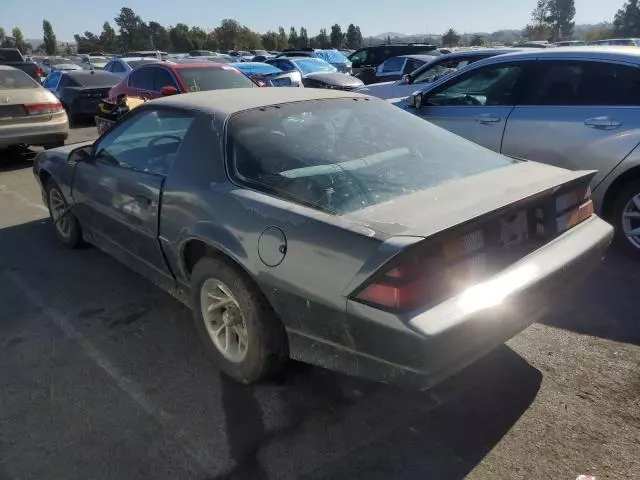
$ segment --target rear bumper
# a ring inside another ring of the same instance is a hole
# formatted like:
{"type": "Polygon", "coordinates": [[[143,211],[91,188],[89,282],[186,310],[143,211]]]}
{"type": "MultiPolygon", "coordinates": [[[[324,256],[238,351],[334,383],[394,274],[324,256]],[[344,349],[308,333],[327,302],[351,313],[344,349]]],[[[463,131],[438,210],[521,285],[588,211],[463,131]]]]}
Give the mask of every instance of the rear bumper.
{"type": "MultiPolygon", "coordinates": [[[[362,371],[354,372],[364,376],[380,379],[379,371],[384,371],[384,379],[429,388],[464,368],[511,338],[558,306],[568,302],[570,289],[579,284],[594,267],[598,265],[613,237],[613,228],[597,217],[593,217],[516,263],[491,279],[426,311],[407,318],[402,327],[387,320],[387,328],[375,329],[378,335],[385,335],[386,350],[368,351],[360,349],[356,355],[364,357],[357,362],[362,371]]],[[[348,311],[359,318],[376,316],[370,307],[349,300],[348,311]]],[[[368,345],[384,345],[378,340],[368,345]]]]}
{"type": "Polygon", "coordinates": [[[0,128],[0,146],[7,146],[21,144],[37,146],[52,144],[65,141],[69,133],[69,126],[66,113],[58,115],[54,115],[52,119],[47,121],[10,125],[5,125],[0,128]]]}

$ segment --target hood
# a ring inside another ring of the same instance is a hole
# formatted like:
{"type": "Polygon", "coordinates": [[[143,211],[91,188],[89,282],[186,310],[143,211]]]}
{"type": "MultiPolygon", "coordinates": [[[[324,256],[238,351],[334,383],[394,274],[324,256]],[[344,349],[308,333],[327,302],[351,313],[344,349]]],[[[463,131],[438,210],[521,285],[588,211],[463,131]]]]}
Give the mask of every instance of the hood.
{"type": "Polygon", "coordinates": [[[364,85],[362,81],[350,75],[338,72],[318,72],[304,75],[303,78],[318,81],[330,85],[341,87],[353,87],[351,88],[359,87],[364,85]]]}
{"type": "Polygon", "coordinates": [[[404,84],[399,81],[394,82],[387,82],[368,85],[357,90],[360,93],[366,94],[392,102],[400,98],[406,97],[419,90],[422,85],[404,84]]]}
{"type": "Polygon", "coordinates": [[[572,171],[539,163],[525,161],[456,180],[452,180],[428,189],[404,196],[345,215],[348,219],[386,235],[403,235],[427,237],[489,213],[576,179],[592,176],[596,172],[572,171]]]}

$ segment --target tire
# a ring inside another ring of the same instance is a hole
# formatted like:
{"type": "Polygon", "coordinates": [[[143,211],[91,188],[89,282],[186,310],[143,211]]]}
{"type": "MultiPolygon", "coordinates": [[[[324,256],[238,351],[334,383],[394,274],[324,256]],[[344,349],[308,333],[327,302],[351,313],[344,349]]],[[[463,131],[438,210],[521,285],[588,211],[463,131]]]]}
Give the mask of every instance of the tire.
{"type": "Polygon", "coordinates": [[[233,379],[246,384],[254,383],[274,375],[282,368],[288,356],[288,350],[285,329],[259,290],[243,271],[231,262],[221,258],[205,257],[198,262],[193,270],[191,278],[191,298],[195,326],[210,358],[218,369],[233,379]],[[214,304],[220,305],[224,301],[224,306],[214,309],[208,314],[206,323],[203,311],[214,304]],[[244,339],[244,351],[242,345],[244,339]]]}
{"type": "Polygon", "coordinates": [[[47,204],[53,224],[55,233],[61,243],[70,248],[78,248],[84,245],[80,223],[75,216],[72,211],[67,211],[64,218],[56,223],[56,219],[60,217],[58,213],[65,210],[69,207],[63,194],[60,189],[54,181],[49,180],[45,187],[47,204]]]}
{"type": "Polygon", "coordinates": [[[632,255],[640,259],[640,234],[635,238],[631,238],[624,232],[630,228],[640,228],[640,179],[636,179],[625,185],[613,202],[612,204],[610,221],[613,225],[615,229],[615,244],[627,253],[632,255]],[[633,218],[629,215],[634,213],[638,214],[638,218],[633,218]],[[633,202],[634,197],[637,198],[637,203],[633,202]]]}

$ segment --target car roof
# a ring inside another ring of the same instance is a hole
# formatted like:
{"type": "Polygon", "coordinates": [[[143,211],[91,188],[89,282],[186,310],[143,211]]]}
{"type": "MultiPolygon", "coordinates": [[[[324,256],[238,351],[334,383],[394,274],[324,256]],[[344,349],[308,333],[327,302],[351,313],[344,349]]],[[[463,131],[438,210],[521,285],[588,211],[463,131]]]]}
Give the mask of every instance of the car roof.
{"type": "Polygon", "coordinates": [[[407,55],[402,55],[395,57],[390,57],[393,58],[409,58],[421,60],[426,61],[430,61],[434,59],[435,58],[440,58],[442,55],[417,54],[416,54],[405,54],[407,55]]]}
{"type": "Polygon", "coordinates": [[[626,62],[640,64],[640,49],[631,48],[623,46],[576,46],[572,47],[557,47],[549,49],[541,49],[523,50],[505,55],[500,56],[501,59],[507,57],[511,60],[520,59],[527,59],[532,57],[554,59],[595,59],[626,62]]]}
{"type": "Polygon", "coordinates": [[[22,70],[12,67],[8,65],[0,65],[0,70],[17,71],[22,71],[22,70]]]}
{"type": "Polygon", "coordinates": [[[147,102],[148,105],[161,105],[200,111],[217,117],[225,118],[237,112],[279,104],[313,100],[348,98],[372,98],[358,93],[327,89],[297,88],[241,88],[237,89],[226,89],[198,92],[164,97],[147,102]]]}

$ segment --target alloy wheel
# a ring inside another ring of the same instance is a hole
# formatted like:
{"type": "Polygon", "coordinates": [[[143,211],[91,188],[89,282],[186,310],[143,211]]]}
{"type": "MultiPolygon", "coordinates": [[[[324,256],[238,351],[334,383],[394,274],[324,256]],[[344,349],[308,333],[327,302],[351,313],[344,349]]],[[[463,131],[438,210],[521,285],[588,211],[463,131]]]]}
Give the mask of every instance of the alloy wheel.
{"type": "Polygon", "coordinates": [[[248,347],[248,334],[246,324],[238,303],[231,291],[223,282],[213,278],[209,278],[203,283],[200,293],[200,306],[203,320],[208,334],[211,340],[220,353],[228,360],[235,363],[239,363],[245,358],[248,347]]]}
{"type": "Polygon", "coordinates": [[[71,234],[71,224],[67,215],[65,215],[67,208],[66,202],[57,188],[51,188],[49,195],[49,203],[55,227],[58,232],[63,238],[68,239],[71,234]]]}

